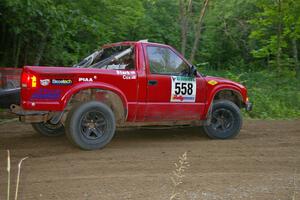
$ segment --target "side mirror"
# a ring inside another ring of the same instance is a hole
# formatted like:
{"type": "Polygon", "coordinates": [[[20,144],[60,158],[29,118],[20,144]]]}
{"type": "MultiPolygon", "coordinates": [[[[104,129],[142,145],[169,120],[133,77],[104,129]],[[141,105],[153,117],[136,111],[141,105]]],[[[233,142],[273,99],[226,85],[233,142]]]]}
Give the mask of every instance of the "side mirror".
{"type": "Polygon", "coordinates": [[[195,76],[197,76],[197,70],[195,66],[193,65],[192,64],[191,70],[191,74],[195,76]]]}

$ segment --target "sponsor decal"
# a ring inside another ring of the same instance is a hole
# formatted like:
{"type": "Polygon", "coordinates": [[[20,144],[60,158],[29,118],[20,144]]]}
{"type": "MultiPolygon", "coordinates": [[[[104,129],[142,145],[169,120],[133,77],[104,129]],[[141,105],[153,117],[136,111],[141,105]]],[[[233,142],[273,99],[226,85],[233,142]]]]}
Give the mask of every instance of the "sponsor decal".
{"type": "Polygon", "coordinates": [[[79,77],[78,81],[81,82],[93,82],[93,78],[89,78],[79,77]]]}
{"type": "Polygon", "coordinates": [[[174,95],[173,98],[173,100],[176,100],[183,101],[184,99],[182,95],[174,95]]]}
{"type": "Polygon", "coordinates": [[[122,76],[123,79],[128,80],[132,80],[137,78],[136,73],[135,71],[128,71],[116,70],[116,72],[117,74],[122,76]]]}
{"type": "Polygon", "coordinates": [[[72,80],[70,79],[52,79],[51,81],[52,85],[71,85],[72,84],[72,80]]]}
{"type": "Polygon", "coordinates": [[[44,86],[48,86],[50,83],[50,79],[41,79],[40,82],[41,85],[44,86]]]}
{"type": "Polygon", "coordinates": [[[214,85],[218,84],[218,82],[214,80],[211,80],[207,82],[209,83],[207,84],[214,85]]]}
{"type": "Polygon", "coordinates": [[[185,95],[185,97],[181,95],[174,95],[173,97],[173,101],[177,101],[177,100],[181,102],[186,101],[190,101],[194,102],[195,101],[195,97],[186,97],[185,95]]]}
{"type": "Polygon", "coordinates": [[[195,78],[189,77],[171,76],[171,83],[172,87],[171,92],[171,97],[170,101],[173,102],[195,102],[196,98],[196,82],[195,78]]]}
{"type": "Polygon", "coordinates": [[[35,92],[33,94],[32,93],[31,100],[35,99],[34,100],[38,99],[45,100],[56,100],[60,98],[61,96],[61,90],[57,89],[51,89],[41,88],[39,89],[35,92]]]}

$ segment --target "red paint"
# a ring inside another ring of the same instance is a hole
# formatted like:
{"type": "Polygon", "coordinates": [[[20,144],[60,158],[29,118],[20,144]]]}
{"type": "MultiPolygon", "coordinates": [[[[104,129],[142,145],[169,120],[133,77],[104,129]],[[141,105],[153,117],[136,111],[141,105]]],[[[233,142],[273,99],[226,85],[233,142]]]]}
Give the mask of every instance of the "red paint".
{"type": "MultiPolygon", "coordinates": [[[[80,90],[91,88],[97,88],[112,91],[120,97],[127,112],[127,117],[126,121],[130,122],[183,120],[202,120],[206,118],[206,114],[213,99],[215,94],[219,91],[225,89],[233,90],[239,92],[246,104],[247,92],[245,87],[232,81],[215,77],[203,77],[199,74],[195,77],[197,86],[196,91],[196,99],[194,103],[183,102],[184,98],[180,95],[176,96],[181,102],[170,102],[171,94],[171,80],[170,75],[150,74],[149,64],[146,49],[147,45],[156,46],[160,46],[169,48],[186,62],[188,63],[176,50],[169,46],[160,44],[143,42],[122,42],[103,46],[103,48],[124,45],[132,45],[135,49],[135,61],[136,69],[128,72],[136,73],[136,79],[124,79],[122,74],[118,74],[116,70],[104,69],[83,68],[61,67],[47,67],[25,66],[22,73],[36,76],[37,80],[37,88],[25,87],[21,89],[21,105],[24,110],[34,110],[63,111],[71,97],[80,90]],[[40,89],[60,90],[60,94],[58,98],[54,100],[40,99],[32,99],[32,95],[40,89]],[[46,86],[41,86],[40,81],[46,79],[69,80],[73,81],[71,85],[56,85],[50,84],[46,86]],[[219,82],[215,85],[211,85],[207,83],[210,79],[219,82]],[[154,85],[148,84],[148,80],[154,80],[158,83],[154,85]],[[88,82],[80,82],[85,79],[88,82]]],[[[21,83],[28,82],[28,79],[23,78],[21,83]]]]}

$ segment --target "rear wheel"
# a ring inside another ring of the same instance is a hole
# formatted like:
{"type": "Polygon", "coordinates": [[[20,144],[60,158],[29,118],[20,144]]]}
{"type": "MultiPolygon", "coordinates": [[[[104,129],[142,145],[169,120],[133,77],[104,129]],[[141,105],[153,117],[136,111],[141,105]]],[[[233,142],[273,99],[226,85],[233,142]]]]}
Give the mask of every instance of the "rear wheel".
{"type": "Polygon", "coordinates": [[[71,142],[82,149],[87,150],[99,149],[103,147],[110,142],[114,135],[115,131],[115,120],[114,115],[111,109],[106,105],[100,102],[93,101],[84,103],[74,107],[69,113],[67,117],[66,124],[66,133],[71,142]]]}
{"type": "Polygon", "coordinates": [[[38,123],[32,123],[32,127],[33,127],[35,131],[44,136],[53,137],[59,136],[64,134],[65,131],[64,128],[63,124],[59,123],[60,124],[52,124],[49,122],[42,122],[38,123]]]}
{"type": "Polygon", "coordinates": [[[218,100],[213,103],[212,113],[212,117],[211,122],[209,126],[204,126],[203,129],[206,134],[210,137],[216,139],[227,139],[235,137],[240,131],[240,130],[242,126],[242,116],[239,108],[233,102],[226,100],[218,100]]]}

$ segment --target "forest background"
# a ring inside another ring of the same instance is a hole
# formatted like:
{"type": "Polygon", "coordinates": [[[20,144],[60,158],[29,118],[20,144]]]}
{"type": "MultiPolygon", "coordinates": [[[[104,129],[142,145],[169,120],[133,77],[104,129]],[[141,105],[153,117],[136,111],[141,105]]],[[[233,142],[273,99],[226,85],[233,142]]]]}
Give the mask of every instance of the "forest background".
{"type": "Polygon", "coordinates": [[[68,0],[0,0],[0,66],[20,67],[27,65],[71,66],[106,43],[133,40],[147,39],[152,42],[164,43],[173,46],[195,65],[202,74],[227,77],[246,85],[249,91],[250,101],[254,102],[254,111],[245,115],[252,118],[300,118],[300,71],[299,60],[300,40],[300,0],[137,0],[82,0],[78,1],[68,0]]]}

